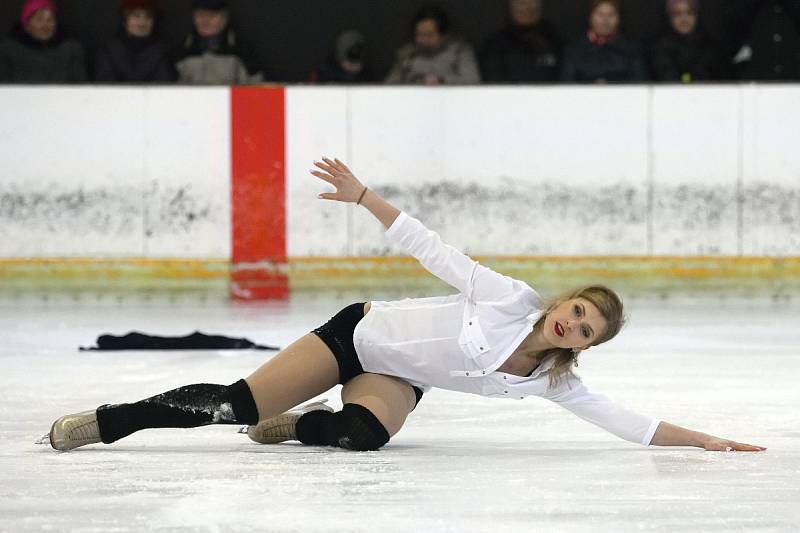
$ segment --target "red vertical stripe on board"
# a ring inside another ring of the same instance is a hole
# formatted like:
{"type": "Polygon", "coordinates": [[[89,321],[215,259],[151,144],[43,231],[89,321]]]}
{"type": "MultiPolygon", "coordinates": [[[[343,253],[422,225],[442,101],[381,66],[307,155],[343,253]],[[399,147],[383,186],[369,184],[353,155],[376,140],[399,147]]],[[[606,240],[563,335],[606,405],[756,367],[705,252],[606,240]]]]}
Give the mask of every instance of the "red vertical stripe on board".
{"type": "Polygon", "coordinates": [[[286,260],[285,159],[285,100],[283,87],[232,87],[231,92],[232,183],[232,256],[231,297],[242,300],[288,298],[288,279],[285,272],[286,260]]]}

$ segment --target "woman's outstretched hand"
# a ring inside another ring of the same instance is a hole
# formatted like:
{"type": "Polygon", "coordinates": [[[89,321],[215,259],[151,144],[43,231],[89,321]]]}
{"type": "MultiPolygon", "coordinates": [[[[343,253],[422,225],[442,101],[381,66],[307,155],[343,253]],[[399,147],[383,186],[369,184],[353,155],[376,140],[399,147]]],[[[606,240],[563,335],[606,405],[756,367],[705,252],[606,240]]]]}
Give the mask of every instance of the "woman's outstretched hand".
{"type": "Polygon", "coordinates": [[[763,451],[767,449],[765,447],[735,442],[731,440],[723,439],[717,437],[709,436],[710,437],[703,442],[703,446],[705,450],[714,451],[724,451],[728,452],[733,451],[763,451]]]}
{"type": "Polygon", "coordinates": [[[353,174],[351,170],[343,163],[337,159],[331,159],[323,157],[321,162],[315,161],[314,164],[319,170],[311,170],[310,173],[315,176],[332,185],[336,188],[336,192],[330,193],[322,193],[317,196],[322,199],[356,203],[362,198],[366,188],[353,174]]]}

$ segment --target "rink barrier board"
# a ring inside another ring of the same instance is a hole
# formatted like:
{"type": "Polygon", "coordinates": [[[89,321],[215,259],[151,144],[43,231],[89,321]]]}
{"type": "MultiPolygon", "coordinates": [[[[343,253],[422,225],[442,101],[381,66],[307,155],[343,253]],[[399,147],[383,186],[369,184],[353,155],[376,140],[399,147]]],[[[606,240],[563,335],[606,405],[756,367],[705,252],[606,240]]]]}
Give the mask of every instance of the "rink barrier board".
{"type": "Polygon", "coordinates": [[[232,298],[241,300],[284,299],[288,297],[289,286],[286,274],[272,266],[286,263],[286,246],[285,93],[284,87],[234,87],[230,89],[231,99],[231,204],[232,230],[230,292],[232,298]]]}
{"type": "MultiPolygon", "coordinates": [[[[744,291],[786,293],[800,291],[800,257],[763,258],[749,257],[578,257],[476,256],[477,260],[501,273],[526,281],[545,292],[553,292],[575,285],[602,283],[616,286],[627,292],[646,292],[676,290],[695,290],[705,292],[744,291]]],[[[129,259],[125,260],[65,259],[0,259],[0,288],[24,290],[155,291],[195,290],[202,291],[226,291],[231,285],[231,264],[224,260],[175,260],[129,259]]],[[[285,263],[266,263],[257,266],[267,279],[285,279],[289,291],[399,290],[448,290],[444,284],[424,270],[413,258],[396,256],[342,258],[338,257],[291,258],[285,263]]]]}

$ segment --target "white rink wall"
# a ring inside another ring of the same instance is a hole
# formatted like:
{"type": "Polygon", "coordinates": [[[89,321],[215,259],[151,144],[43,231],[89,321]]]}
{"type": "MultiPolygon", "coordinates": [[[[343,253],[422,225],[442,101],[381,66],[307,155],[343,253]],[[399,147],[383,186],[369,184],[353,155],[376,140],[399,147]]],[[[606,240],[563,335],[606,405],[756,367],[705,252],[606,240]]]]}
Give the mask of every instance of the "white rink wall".
{"type": "Polygon", "coordinates": [[[94,257],[98,258],[227,258],[230,254],[230,109],[228,88],[22,88],[6,86],[0,91],[0,258],[94,257]]]}
{"type": "MultiPolygon", "coordinates": [[[[800,256],[800,152],[796,148],[796,128],[800,121],[800,86],[729,86],[388,88],[292,87],[286,91],[287,242],[289,257],[376,255],[389,253],[377,224],[364,211],[316,200],[316,193],[324,187],[307,173],[313,159],[323,154],[341,156],[371,186],[442,234],[444,239],[474,255],[696,255],[800,256]]],[[[0,258],[143,258],[230,259],[230,232],[230,96],[228,88],[49,88],[1,87],[0,96],[0,258]]]]}
{"type": "Polygon", "coordinates": [[[315,188],[308,183],[307,168],[317,154],[343,154],[355,172],[400,207],[421,218],[453,245],[478,255],[708,255],[797,256],[800,252],[800,152],[794,146],[792,133],[800,120],[800,88],[791,86],[581,87],[427,88],[299,88],[288,91],[288,215],[290,256],[386,254],[387,250],[377,227],[363,211],[331,206],[321,207],[313,200],[315,188]]]}

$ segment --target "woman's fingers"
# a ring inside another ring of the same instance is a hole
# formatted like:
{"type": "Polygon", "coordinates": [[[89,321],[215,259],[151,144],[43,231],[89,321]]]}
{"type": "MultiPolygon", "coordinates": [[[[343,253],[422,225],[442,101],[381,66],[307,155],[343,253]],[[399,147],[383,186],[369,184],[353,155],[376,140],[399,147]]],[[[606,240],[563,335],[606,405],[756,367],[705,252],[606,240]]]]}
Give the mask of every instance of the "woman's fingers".
{"type": "Polygon", "coordinates": [[[714,442],[712,446],[706,448],[711,451],[723,451],[727,452],[738,451],[763,451],[767,449],[766,447],[758,446],[732,441],[719,440],[714,442]]]}
{"type": "Polygon", "coordinates": [[[314,165],[332,175],[336,174],[338,171],[336,168],[328,164],[316,161],[315,160],[314,165]]]}
{"type": "Polygon", "coordinates": [[[326,200],[338,200],[335,193],[320,193],[319,195],[318,193],[318,198],[326,200]]]}
{"type": "Polygon", "coordinates": [[[350,169],[348,168],[346,164],[336,158],[334,158],[335,163],[336,163],[341,170],[348,173],[352,173],[350,169]]]}
{"type": "Polygon", "coordinates": [[[314,170],[310,170],[309,172],[313,175],[331,184],[334,184],[334,177],[329,174],[325,172],[322,172],[314,170]]]}

